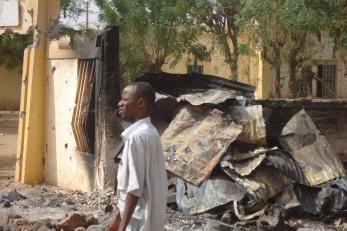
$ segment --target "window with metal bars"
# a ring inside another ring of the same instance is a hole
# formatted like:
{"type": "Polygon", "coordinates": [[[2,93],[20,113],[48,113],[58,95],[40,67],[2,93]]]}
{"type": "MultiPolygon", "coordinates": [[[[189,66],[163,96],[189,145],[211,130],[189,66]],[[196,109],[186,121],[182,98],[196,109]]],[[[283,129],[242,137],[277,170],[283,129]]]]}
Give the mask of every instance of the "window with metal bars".
{"type": "Polygon", "coordinates": [[[203,65],[199,65],[195,64],[197,65],[188,65],[188,73],[198,73],[203,74],[203,65]]]}
{"type": "Polygon", "coordinates": [[[320,81],[318,81],[317,88],[317,96],[320,97],[326,97],[328,98],[335,97],[336,91],[336,65],[334,64],[326,64],[322,65],[318,65],[318,73],[320,81]]]}

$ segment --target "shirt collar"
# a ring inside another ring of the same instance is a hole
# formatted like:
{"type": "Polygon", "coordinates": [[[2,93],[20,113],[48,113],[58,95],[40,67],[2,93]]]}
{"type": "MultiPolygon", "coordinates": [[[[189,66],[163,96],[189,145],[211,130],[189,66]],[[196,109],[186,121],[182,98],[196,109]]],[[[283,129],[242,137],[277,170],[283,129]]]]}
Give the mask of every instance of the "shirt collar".
{"type": "Polygon", "coordinates": [[[150,123],[150,117],[145,117],[147,118],[144,118],[140,120],[139,120],[131,125],[121,133],[122,138],[124,139],[128,139],[134,131],[138,129],[138,128],[144,124],[149,123],[150,123]]]}

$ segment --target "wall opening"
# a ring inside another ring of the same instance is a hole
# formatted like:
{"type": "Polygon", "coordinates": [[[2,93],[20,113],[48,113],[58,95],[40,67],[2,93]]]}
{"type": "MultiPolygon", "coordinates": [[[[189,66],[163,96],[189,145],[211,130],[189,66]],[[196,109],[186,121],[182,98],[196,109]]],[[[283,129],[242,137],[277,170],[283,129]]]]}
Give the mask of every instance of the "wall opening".
{"type": "Polygon", "coordinates": [[[89,153],[94,154],[95,127],[95,89],[96,63],[95,59],[79,59],[78,62],[78,81],[75,101],[75,105],[72,118],[72,126],[73,132],[76,142],[76,147],[77,151],[89,153]]]}

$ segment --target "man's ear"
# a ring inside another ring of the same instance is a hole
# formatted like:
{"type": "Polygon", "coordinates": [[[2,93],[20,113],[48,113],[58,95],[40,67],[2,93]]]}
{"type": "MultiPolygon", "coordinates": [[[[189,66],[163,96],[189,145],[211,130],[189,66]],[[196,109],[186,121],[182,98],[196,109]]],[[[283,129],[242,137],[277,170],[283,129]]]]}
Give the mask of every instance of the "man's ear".
{"type": "Polygon", "coordinates": [[[144,108],[145,106],[145,102],[144,98],[139,98],[138,103],[140,108],[144,108]]]}

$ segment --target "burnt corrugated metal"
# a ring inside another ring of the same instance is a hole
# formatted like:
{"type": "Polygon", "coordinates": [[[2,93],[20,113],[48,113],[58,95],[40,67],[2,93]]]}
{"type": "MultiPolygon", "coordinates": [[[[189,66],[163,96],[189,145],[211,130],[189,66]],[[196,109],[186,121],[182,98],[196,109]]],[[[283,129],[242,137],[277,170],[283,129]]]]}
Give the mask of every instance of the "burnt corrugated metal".
{"type": "Polygon", "coordinates": [[[243,95],[249,98],[254,98],[255,87],[253,86],[238,82],[215,76],[195,73],[183,74],[173,74],[162,72],[158,73],[146,73],[135,80],[138,81],[142,81],[150,83],[158,92],[164,93],[172,96],[177,97],[184,94],[188,94],[196,92],[200,92],[203,90],[214,89],[235,90],[238,95],[243,95]]]}
{"type": "Polygon", "coordinates": [[[343,165],[332,147],[317,128],[308,114],[303,109],[292,117],[283,129],[279,140],[284,149],[288,151],[296,161],[304,173],[310,185],[317,185],[336,178],[340,176],[344,176],[345,174],[343,165]]]}
{"type": "Polygon", "coordinates": [[[188,105],[181,108],[161,137],[164,153],[166,160],[166,166],[169,171],[191,183],[198,186],[209,177],[214,167],[219,163],[220,159],[230,145],[238,136],[242,130],[242,125],[237,125],[223,117],[222,112],[216,110],[212,110],[206,107],[193,107],[188,105]]]}
{"type": "Polygon", "coordinates": [[[212,176],[206,181],[201,184],[201,186],[197,187],[189,183],[184,181],[183,179],[177,178],[176,189],[177,193],[176,200],[179,207],[183,211],[188,214],[195,214],[205,212],[209,210],[219,206],[224,205],[232,201],[237,201],[241,200],[244,196],[244,192],[233,182],[229,178],[223,174],[216,174],[212,176]]]}

